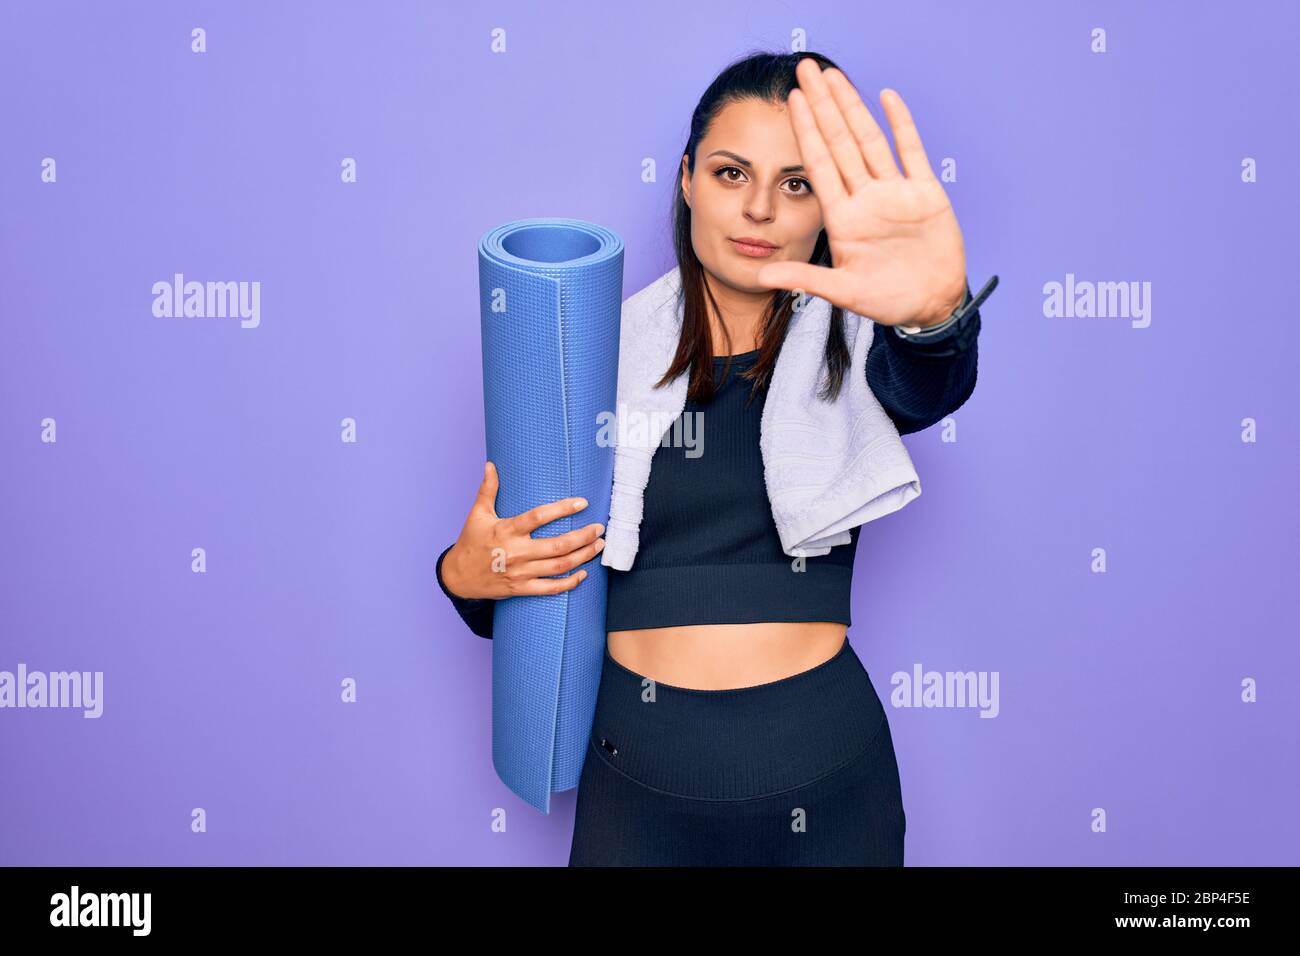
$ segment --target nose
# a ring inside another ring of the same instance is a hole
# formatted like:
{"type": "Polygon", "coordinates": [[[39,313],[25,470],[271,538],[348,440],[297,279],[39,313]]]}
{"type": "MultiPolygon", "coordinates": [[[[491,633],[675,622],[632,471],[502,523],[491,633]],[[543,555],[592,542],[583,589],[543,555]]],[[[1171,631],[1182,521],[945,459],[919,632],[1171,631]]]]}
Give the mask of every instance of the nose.
{"type": "Polygon", "coordinates": [[[751,221],[758,223],[770,222],[772,218],[773,204],[766,191],[759,189],[749,194],[745,206],[745,217],[751,221]]]}

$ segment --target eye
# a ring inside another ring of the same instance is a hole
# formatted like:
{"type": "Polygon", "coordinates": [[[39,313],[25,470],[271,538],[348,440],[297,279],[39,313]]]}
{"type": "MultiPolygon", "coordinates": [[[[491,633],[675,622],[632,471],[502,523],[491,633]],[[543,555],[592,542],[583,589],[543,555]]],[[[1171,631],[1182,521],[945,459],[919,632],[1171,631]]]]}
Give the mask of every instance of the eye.
{"type": "MultiPolygon", "coordinates": [[[[715,178],[727,183],[734,184],[740,182],[741,178],[731,178],[728,173],[737,173],[740,177],[744,177],[744,171],[733,165],[728,165],[717,168],[713,174],[715,178]]],[[[789,190],[793,196],[812,195],[811,183],[805,178],[795,177],[785,182],[801,184],[801,188],[789,190]]]]}

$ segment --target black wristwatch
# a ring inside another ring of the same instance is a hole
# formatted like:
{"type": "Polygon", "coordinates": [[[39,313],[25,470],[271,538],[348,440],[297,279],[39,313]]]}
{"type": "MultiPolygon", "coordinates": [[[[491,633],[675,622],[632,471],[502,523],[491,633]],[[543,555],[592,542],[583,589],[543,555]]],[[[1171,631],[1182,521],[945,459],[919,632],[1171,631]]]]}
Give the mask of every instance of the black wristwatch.
{"type": "Polygon", "coordinates": [[[920,342],[926,342],[943,337],[952,327],[961,323],[966,317],[975,312],[997,286],[999,277],[994,274],[977,295],[972,296],[967,282],[965,301],[946,319],[937,325],[924,328],[917,326],[905,326],[895,325],[894,330],[900,338],[920,342]]]}

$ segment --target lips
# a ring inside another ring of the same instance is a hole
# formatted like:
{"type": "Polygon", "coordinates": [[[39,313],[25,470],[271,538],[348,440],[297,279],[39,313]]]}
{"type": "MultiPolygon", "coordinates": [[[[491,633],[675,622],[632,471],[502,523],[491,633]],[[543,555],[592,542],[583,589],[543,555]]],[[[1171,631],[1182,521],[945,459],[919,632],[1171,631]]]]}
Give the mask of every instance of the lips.
{"type": "Polygon", "coordinates": [[[767,257],[774,253],[778,247],[770,243],[755,237],[729,238],[735,249],[742,254],[751,257],[767,257]]]}

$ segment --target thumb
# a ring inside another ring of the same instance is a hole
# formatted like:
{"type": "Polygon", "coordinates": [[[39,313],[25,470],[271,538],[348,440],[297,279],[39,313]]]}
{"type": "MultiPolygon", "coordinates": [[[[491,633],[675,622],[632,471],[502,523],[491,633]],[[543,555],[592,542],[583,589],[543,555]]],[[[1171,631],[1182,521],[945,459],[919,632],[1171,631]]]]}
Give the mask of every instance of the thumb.
{"type": "Polygon", "coordinates": [[[824,299],[833,304],[851,300],[849,283],[841,270],[807,263],[787,261],[768,264],[760,267],[755,277],[759,284],[771,289],[801,290],[808,295],[824,299]]]}
{"type": "Polygon", "coordinates": [[[484,510],[493,517],[497,517],[495,510],[495,503],[499,487],[499,478],[494,464],[490,460],[485,463],[484,476],[480,484],[476,498],[475,506],[484,510]]]}

